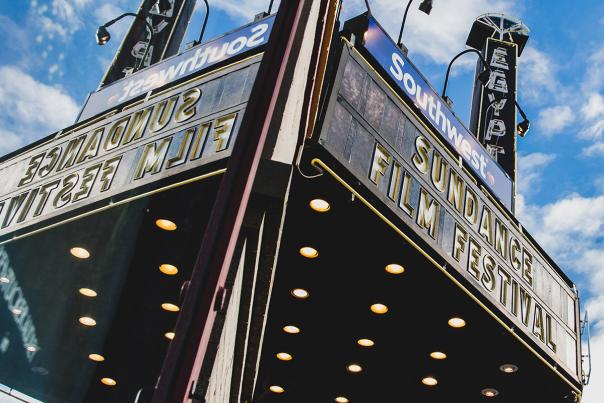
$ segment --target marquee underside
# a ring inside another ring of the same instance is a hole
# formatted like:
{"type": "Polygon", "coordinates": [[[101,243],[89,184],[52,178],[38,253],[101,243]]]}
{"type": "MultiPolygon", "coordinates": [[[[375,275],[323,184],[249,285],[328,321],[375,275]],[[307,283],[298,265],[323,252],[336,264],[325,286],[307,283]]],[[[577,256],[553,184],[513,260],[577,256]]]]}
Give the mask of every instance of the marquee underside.
{"type": "Polygon", "coordinates": [[[374,211],[326,172],[320,178],[306,179],[297,174],[290,195],[262,350],[255,402],[333,402],[336,397],[345,397],[351,402],[405,401],[416,402],[481,402],[489,399],[481,393],[489,387],[498,391],[497,402],[568,402],[572,392],[571,386],[485,310],[487,306],[474,300],[454,281],[388,224],[388,218],[374,211]],[[309,207],[309,202],[317,197],[331,204],[328,212],[318,212],[309,207]],[[315,259],[301,256],[299,249],[306,246],[314,247],[320,253],[315,259]],[[401,264],[405,270],[402,274],[389,274],[384,267],[391,263],[401,264]],[[453,317],[464,318],[466,326],[458,329],[448,326],[448,320],[453,317]],[[377,302],[388,306],[387,314],[374,314],[369,307],[377,302]],[[296,288],[307,290],[310,296],[305,299],[295,298],[291,291],[296,288]],[[499,367],[505,364],[513,364],[519,368],[516,373],[503,373],[499,367]],[[289,324],[298,327],[301,333],[291,335],[282,329],[289,324]],[[357,339],[371,339],[375,344],[371,347],[359,346],[357,339]],[[422,379],[431,376],[439,382],[434,386],[423,385],[422,379]],[[448,358],[441,360],[432,359],[430,353],[444,352],[448,358]],[[294,358],[285,362],[275,356],[283,351],[294,358]],[[347,370],[349,364],[358,364],[362,369],[358,374],[347,370]],[[270,386],[281,386],[285,392],[270,392],[270,386]]]}

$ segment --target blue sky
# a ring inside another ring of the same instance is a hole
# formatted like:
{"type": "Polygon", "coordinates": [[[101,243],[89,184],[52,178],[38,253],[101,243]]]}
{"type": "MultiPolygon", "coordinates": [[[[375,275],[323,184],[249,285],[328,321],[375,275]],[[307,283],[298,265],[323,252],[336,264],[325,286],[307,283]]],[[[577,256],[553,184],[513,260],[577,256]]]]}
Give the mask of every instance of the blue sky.
{"type": "MultiPolygon", "coordinates": [[[[412,6],[403,38],[412,59],[437,89],[441,88],[448,61],[462,49],[474,18],[486,12],[503,12],[521,19],[531,30],[529,42],[520,62],[518,91],[520,103],[532,122],[530,134],[518,141],[519,163],[518,214],[523,223],[579,286],[580,292],[594,322],[595,375],[583,402],[595,403],[597,395],[604,396],[604,269],[604,172],[601,168],[604,152],[604,2],[597,0],[569,1],[552,0],[434,0],[434,9],[428,17],[412,6]]],[[[87,94],[96,88],[130,22],[127,18],[109,28],[114,39],[102,48],[95,44],[94,35],[98,25],[126,11],[136,11],[140,0],[111,0],[100,2],[89,0],[14,0],[0,2],[0,142],[2,155],[72,123],[87,94]]],[[[222,33],[252,20],[254,14],[267,8],[269,0],[210,0],[212,7],[206,38],[222,33]]],[[[472,87],[474,56],[467,55],[454,67],[448,90],[457,115],[467,122],[472,87]]],[[[405,1],[371,0],[373,11],[380,22],[396,37],[405,1]]],[[[202,4],[201,0],[191,22],[187,41],[197,37],[203,20],[202,4]]],[[[363,0],[344,0],[344,19],[364,11],[363,0]]]]}

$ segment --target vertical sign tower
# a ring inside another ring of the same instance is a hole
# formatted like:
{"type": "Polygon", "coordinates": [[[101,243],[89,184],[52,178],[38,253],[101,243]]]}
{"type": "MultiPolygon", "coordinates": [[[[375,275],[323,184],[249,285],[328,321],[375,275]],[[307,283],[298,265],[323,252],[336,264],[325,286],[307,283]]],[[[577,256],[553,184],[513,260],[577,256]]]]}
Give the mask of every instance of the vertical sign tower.
{"type": "Polygon", "coordinates": [[[196,0],[142,0],[137,13],[138,17],[134,19],[111,64],[101,82],[99,87],[103,87],[128,75],[141,68],[147,67],[177,53],[179,49],[195,5],[196,0]],[[140,60],[144,57],[147,47],[150,47],[145,60],[140,60]],[[149,32],[149,26],[153,28],[153,33],[149,32]]]}
{"type": "MultiPolygon", "coordinates": [[[[516,172],[516,95],[518,59],[528,39],[528,28],[520,21],[510,17],[499,14],[486,14],[477,18],[473,25],[466,44],[482,52],[490,71],[490,80],[486,86],[475,84],[473,96],[470,124],[471,130],[486,149],[505,171],[513,181],[515,190],[516,172]]],[[[485,67],[479,59],[476,71],[480,73],[485,67]]]]}

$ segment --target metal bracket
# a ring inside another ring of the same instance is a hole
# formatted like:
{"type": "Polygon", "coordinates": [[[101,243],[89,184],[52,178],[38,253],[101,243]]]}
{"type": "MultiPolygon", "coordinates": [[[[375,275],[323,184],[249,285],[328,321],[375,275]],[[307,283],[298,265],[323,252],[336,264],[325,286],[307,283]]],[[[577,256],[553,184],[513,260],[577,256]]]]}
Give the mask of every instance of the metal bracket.
{"type": "Polygon", "coordinates": [[[586,353],[581,355],[582,371],[581,375],[583,385],[588,385],[590,380],[591,372],[592,368],[591,353],[591,347],[590,324],[589,320],[588,311],[585,311],[584,318],[580,322],[580,330],[581,342],[583,345],[583,337],[585,337],[586,349],[586,353]],[[585,364],[587,364],[588,369],[585,372],[585,364]]]}

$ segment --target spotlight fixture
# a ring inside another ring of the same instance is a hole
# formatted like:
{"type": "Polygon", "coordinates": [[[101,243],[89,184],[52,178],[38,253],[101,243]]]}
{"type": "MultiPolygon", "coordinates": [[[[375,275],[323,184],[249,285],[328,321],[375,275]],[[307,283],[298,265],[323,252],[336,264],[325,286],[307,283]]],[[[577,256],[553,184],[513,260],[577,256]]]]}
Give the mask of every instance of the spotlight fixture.
{"type": "Polygon", "coordinates": [[[312,247],[306,246],[301,248],[300,247],[299,253],[304,257],[311,259],[313,259],[319,256],[319,255],[318,251],[314,248],[312,247]]]}
{"type": "Polygon", "coordinates": [[[326,201],[322,199],[312,199],[309,204],[312,209],[318,212],[325,212],[329,211],[331,207],[329,203],[326,201]]]}
{"type": "Polygon", "coordinates": [[[487,397],[491,398],[496,396],[499,394],[498,390],[491,388],[486,388],[481,391],[481,393],[486,397],[487,397]]]}
{"type": "Polygon", "coordinates": [[[448,324],[450,327],[457,328],[462,328],[467,325],[466,324],[465,320],[461,318],[457,317],[454,317],[448,320],[448,324]]]}
{"type": "Polygon", "coordinates": [[[301,332],[300,328],[297,327],[292,325],[288,325],[283,327],[283,331],[289,334],[297,334],[301,332]]]}
{"type": "Polygon", "coordinates": [[[300,288],[296,288],[291,291],[291,293],[295,298],[304,299],[309,297],[309,295],[308,291],[305,290],[300,288]]]}
{"type": "Polygon", "coordinates": [[[365,339],[360,339],[356,342],[361,346],[366,347],[371,347],[375,344],[373,340],[364,338],[365,339]]]}
{"type": "Polygon", "coordinates": [[[108,31],[105,26],[99,26],[96,33],[96,38],[97,44],[101,46],[105,45],[109,41],[111,37],[109,32],[108,31]]]}
{"type": "Polygon", "coordinates": [[[98,27],[96,34],[96,41],[98,45],[102,46],[109,42],[111,36],[108,31],[107,28],[116,22],[127,16],[132,16],[137,19],[141,19],[147,27],[150,33],[150,36],[145,47],[145,51],[143,56],[141,60],[134,70],[135,72],[142,67],[144,62],[147,57],[151,43],[153,42],[154,32],[153,26],[146,20],[146,16],[139,15],[134,13],[125,13],[113,19],[98,27]]]}
{"type": "Polygon", "coordinates": [[[515,104],[523,119],[517,126],[517,132],[519,136],[523,137],[528,133],[530,126],[530,122],[527,117],[526,115],[516,100],[515,104]]]}
{"type": "Polygon", "coordinates": [[[420,4],[418,9],[428,15],[430,14],[433,6],[432,1],[433,0],[423,0],[420,4]]]}
{"type": "Polygon", "coordinates": [[[156,226],[160,228],[161,229],[168,231],[173,231],[177,229],[177,225],[173,221],[166,219],[157,219],[155,222],[156,226]]]}
{"type": "Polygon", "coordinates": [[[269,390],[274,393],[280,394],[285,392],[285,389],[282,387],[277,385],[273,385],[269,387],[269,390]]]}
{"type": "Polygon", "coordinates": [[[504,364],[499,367],[499,369],[503,372],[509,374],[511,374],[517,372],[519,368],[516,365],[512,364],[504,364]]]}
{"type": "Polygon", "coordinates": [[[291,361],[293,358],[291,354],[284,352],[279,352],[281,353],[277,353],[276,356],[279,360],[284,361],[291,361]]]}
{"type": "Polygon", "coordinates": [[[176,266],[170,264],[164,263],[166,264],[161,264],[159,268],[161,272],[167,275],[176,275],[178,272],[178,270],[176,266]]]}
{"type": "Polygon", "coordinates": [[[77,247],[73,247],[70,249],[70,253],[75,257],[81,259],[86,259],[90,257],[90,252],[86,249],[85,248],[76,246],[77,247]]]}
{"type": "MultiPolygon", "coordinates": [[[[402,36],[407,16],[410,7],[413,0],[409,0],[405,9],[403,18],[398,38],[397,45],[400,48],[404,48],[406,54],[407,49],[403,47],[402,42],[402,36]]],[[[428,15],[431,13],[432,7],[432,0],[423,0],[419,6],[419,10],[423,12],[428,15]]]]}
{"type": "Polygon", "coordinates": [[[348,398],[341,396],[339,396],[334,399],[336,403],[349,403],[349,399],[346,399],[348,398]]]}
{"type": "Polygon", "coordinates": [[[438,383],[437,379],[431,376],[426,376],[428,377],[424,377],[421,382],[425,385],[428,386],[434,386],[438,384],[438,383]]]}
{"type": "Polygon", "coordinates": [[[452,102],[448,96],[446,95],[449,77],[453,63],[461,56],[468,53],[476,53],[482,62],[485,67],[485,70],[478,74],[477,78],[481,83],[482,85],[486,86],[490,80],[490,76],[491,68],[486,61],[481,53],[475,49],[466,49],[455,56],[451,61],[448,66],[445,78],[442,92],[441,97],[445,100],[449,107],[452,107],[452,102]]]}
{"type": "Polygon", "coordinates": [[[379,303],[377,303],[370,306],[371,311],[377,314],[384,314],[388,312],[388,308],[386,305],[379,303]]]}
{"type": "Polygon", "coordinates": [[[437,360],[442,360],[447,358],[447,356],[445,353],[437,351],[430,353],[430,357],[437,360]]]}
{"type": "Polygon", "coordinates": [[[102,383],[108,386],[115,386],[117,383],[114,379],[106,377],[105,377],[101,379],[101,381],[102,383]]]}
{"type": "Polygon", "coordinates": [[[362,367],[360,365],[356,364],[350,364],[347,366],[347,370],[352,373],[358,373],[362,371],[362,367]]]}
{"type": "Polygon", "coordinates": [[[93,361],[100,362],[104,361],[105,360],[104,356],[94,353],[92,353],[88,355],[89,359],[93,361]]]}
{"type": "Polygon", "coordinates": [[[388,273],[395,274],[402,274],[405,270],[403,266],[399,264],[393,263],[386,265],[385,269],[388,273]]]}

